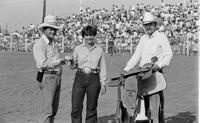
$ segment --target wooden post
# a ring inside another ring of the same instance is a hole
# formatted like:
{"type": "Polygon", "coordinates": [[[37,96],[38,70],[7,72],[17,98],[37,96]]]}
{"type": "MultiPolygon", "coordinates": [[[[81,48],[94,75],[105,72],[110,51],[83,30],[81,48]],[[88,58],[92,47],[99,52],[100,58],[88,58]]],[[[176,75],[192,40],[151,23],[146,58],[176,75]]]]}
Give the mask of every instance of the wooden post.
{"type": "Polygon", "coordinates": [[[106,53],[108,53],[108,37],[106,35],[106,53]]]}
{"type": "Polygon", "coordinates": [[[133,53],[133,47],[132,36],[129,37],[131,42],[130,43],[130,51],[132,55],[133,53]]]}
{"type": "Polygon", "coordinates": [[[46,0],[43,0],[43,10],[42,23],[44,22],[44,19],[46,15],[46,0]]]}
{"type": "Polygon", "coordinates": [[[10,47],[10,51],[13,52],[12,48],[13,46],[13,38],[11,33],[11,38],[10,47]]]}
{"type": "Polygon", "coordinates": [[[182,54],[185,55],[185,40],[186,40],[184,35],[182,38],[182,54]]]}
{"type": "Polygon", "coordinates": [[[80,3],[80,13],[82,13],[83,9],[83,0],[81,0],[80,3]]]}
{"type": "Polygon", "coordinates": [[[25,43],[24,47],[25,45],[24,49],[25,47],[25,52],[29,51],[28,50],[27,44],[28,38],[28,34],[25,34],[25,38],[24,36],[25,40],[24,38],[25,43]]]}
{"type": "Polygon", "coordinates": [[[186,40],[186,50],[187,48],[186,54],[189,55],[189,40],[187,35],[186,40]]]}
{"type": "Polygon", "coordinates": [[[62,45],[61,52],[64,53],[65,49],[64,44],[65,38],[66,37],[62,36],[62,45]]]}

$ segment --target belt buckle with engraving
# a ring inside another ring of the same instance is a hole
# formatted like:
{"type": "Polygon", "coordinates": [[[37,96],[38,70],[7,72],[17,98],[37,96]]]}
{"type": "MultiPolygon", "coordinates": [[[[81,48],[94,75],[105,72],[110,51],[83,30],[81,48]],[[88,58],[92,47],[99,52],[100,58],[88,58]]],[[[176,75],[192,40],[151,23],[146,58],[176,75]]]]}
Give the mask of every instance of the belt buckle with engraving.
{"type": "Polygon", "coordinates": [[[84,72],[87,74],[91,73],[91,69],[89,68],[84,68],[84,72]]]}

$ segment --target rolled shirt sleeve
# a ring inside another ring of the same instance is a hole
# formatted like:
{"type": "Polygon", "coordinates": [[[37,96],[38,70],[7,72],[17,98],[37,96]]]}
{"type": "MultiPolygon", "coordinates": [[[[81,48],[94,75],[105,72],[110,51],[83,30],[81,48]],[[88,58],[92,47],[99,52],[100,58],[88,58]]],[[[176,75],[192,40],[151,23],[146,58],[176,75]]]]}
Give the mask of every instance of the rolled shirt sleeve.
{"type": "Polygon", "coordinates": [[[160,68],[162,68],[166,66],[169,66],[169,64],[173,56],[173,55],[170,44],[167,37],[164,35],[162,35],[162,41],[161,39],[162,43],[163,51],[161,55],[160,54],[159,59],[156,63],[160,68]]]}
{"type": "Polygon", "coordinates": [[[47,60],[46,60],[42,63],[41,67],[44,68],[54,68],[59,65],[60,65],[61,59],[58,59],[53,61],[47,60]]]}
{"type": "Polygon", "coordinates": [[[40,41],[42,40],[38,40],[35,44],[33,48],[33,52],[34,58],[35,59],[37,68],[40,69],[53,68],[58,65],[60,64],[61,60],[58,58],[54,60],[51,60],[47,59],[46,52],[47,44],[45,44],[45,42],[40,41]]]}
{"type": "Polygon", "coordinates": [[[127,63],[125,68],[123,69],[128,72],[129,71],[133,68],[134,68],[134,67],[139,61],[141,57],[142,48],[142,44],[143,40],[141,39],[139,42],[133,55],[127,63]]]}
{"type": "Polygon", "coordinates": [[[46,47],[42,46],[39,40],[37,40],[37,41],[33,47],[33,55],[36,62],[36,67],[39,69],[43,68],[42,67],[42,65],[45,61],[46,60],[44,48],[46,47]]]}
{"type": "Polygon", "coordinates": [[[100,79],[101,85],[105,85],[107,79],[106,66],[105,60],[105,56],[102,50],[102,55],[100,61],[100,67],[99,65],[100,71],[100,79]]]}
{"type": "Polygon", "coordinates": [[[78,51],[77,51],[80,47],[78,45],[76,48],[75,46],[72,56],[73,54],[73,59],[75,62],[78,61],[78,51]]]}

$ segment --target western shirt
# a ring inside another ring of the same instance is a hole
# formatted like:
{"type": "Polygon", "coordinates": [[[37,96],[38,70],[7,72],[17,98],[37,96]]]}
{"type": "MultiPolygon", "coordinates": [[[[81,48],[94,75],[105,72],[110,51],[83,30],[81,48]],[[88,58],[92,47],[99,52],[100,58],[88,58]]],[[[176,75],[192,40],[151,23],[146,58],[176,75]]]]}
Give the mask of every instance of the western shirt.
{"type": "Polygon", "coordinates": [[[100,73],[99,72],[100,76],[100,80],[101,84],[105,84],[106,78],[107,80],[106,69],[105,58],[103,50],[99,45],[95,44],[92,48],[88,49],[85,45],[86,44],[83,44],[76,46],[74,50],[73,55],[74,60],[78,62],[78,68],[84,68],[99,69],[100,73]]]}
{"type": "Polygon", "coordinates": [[[39,70],[44,69],[50,69],[59,70],[61,69],[60,64],[61,60],[59,58],[58,49],[55,47],[54,47],[53,43],[49,43],[49,41],[45,35],[42,35],[41,38],[35,41],[36,42],[33,47],[33,52],[34,58],[36,62],[36,66],[39,70]]]}
{"type": "Polygon", "coordinates": [[[165,34],[157,31],[156,31],[150,36],[146,34],[141,37],[136,49],[136,50],[133,55],[127,63],[126,67],[123,69],[128,72],[130,69],[134,68],[134,67],[139,61],[139,66],[141,67],[146,63],[151,63],[151,58],[155,56],[158,57],[158,61],[154,64],[156,64],[161,68],[165,66],[168,66],[173,55],[172,52],[168,39],[165,34]]]}

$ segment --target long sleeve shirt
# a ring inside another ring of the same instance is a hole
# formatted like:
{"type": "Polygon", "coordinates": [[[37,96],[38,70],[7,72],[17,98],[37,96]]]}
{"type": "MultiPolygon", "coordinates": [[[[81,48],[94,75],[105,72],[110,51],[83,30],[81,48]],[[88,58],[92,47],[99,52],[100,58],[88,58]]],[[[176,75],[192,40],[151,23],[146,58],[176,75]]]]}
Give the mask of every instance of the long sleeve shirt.
{"type": "Polygon", "coordinates": [[[105,58],[104,53],[102,49],[99,45],[95,45],[90,49],[89,49],[84,45],[86,44],[82,44],[77,46],[76,46],[74,50],[73,55],[74,60],[78,62],[78,68],[84,68],[99,69],[100,73],[100,80],[101,84],[105,84],[105,82],[107,79],[106,69],[105,58]]]}
{"type": "Polygon", "coordinates": [[[34,58],[36,62],[36,66],[39,70],[44,69],[52,69],[57,70],[57,71],[61,69],[61,66],[59,65],[61,61],[59,58],[59,56],[57,48],[51,43],[49,43],[49,41],[46,37],[45,35],[42,35],[40,39],[36,40],[36,42],[33,47],[33,52],[34,58]]]}
{"type": "Polygon", "coordinates": [[[165,66],[168,66],[170,62],[173,55],[172,52],[168,39],[164,33],[161,33],[157,31],[156,31],[149,37],[147,34],[142,36],[137,46],[136,50],[133,55],[127,63],[126,67],[123,69],[128,72],[130,69],[134,68],[134,67],[139,61],[139,66],[142,67],[145,63],[149,63],[151,62],[151,58],[155,56],[158,57],[158,61],[154,64],[156,64],[161,68],[165,66]]]}

